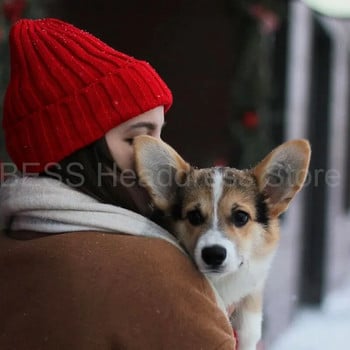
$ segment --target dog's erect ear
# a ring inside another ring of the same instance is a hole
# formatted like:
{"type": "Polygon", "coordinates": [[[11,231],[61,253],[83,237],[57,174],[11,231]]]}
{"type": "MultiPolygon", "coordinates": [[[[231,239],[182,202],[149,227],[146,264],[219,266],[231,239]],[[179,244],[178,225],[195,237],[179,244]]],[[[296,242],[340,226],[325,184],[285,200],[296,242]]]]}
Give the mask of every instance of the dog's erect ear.
{"type": "Polygon", "coordinates": [[[176,187],[180,185],[185,181],[186,175],[190,170],[190,165],[181,158],[174,149],[162,141],[150,136],[143,135],[135,138],[134,140],[135,160],[136,170],[140,179],[142,186],[146,187],[155,205],[162,210],[167,210],[173,204],[176,194],[176,187]]]}
{"type": "Polygon", "coordinates": [[[259,190],[265,194],[269,207],[271,217],[276,217],[286,210],[291,200],[303,185],[307,175],[310,159],[311,152],[309,142],[301,139],[289,141],[284,143],[275,149],[254,168],[253,172],[256,177],[258,182],[259,190]]]}

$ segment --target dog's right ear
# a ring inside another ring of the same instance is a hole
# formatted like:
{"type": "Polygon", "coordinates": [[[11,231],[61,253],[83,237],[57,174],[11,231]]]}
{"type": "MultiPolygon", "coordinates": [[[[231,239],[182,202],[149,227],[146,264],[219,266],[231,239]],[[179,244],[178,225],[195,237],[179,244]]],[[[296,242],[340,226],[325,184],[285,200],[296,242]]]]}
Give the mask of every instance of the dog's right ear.
{"type": "Polygon", "coordinates": [[[271,217],[277,217],[286,210],[289,204],[295,195],[302,187],[306,178],[309,166],[311,151],[309,141],[301,139],[288,141],[276,148],[259,163],[252,171],[256,177],[260,191],[265,194],[270,210],[271,217]]]}
{"type": "Polygon", "coordinates": [[[187,174],[190,170],[190,165],[182,159],[180,155],[172,148],[167,144],[160,140],[150,136],[142,135],[134,139],[135,162],[136,170],[140,180],[140,184],[147,189],[155,205],[160,209],[166,211],[173,203],[175,199],[177,187],[184,183],[187,174]]]}

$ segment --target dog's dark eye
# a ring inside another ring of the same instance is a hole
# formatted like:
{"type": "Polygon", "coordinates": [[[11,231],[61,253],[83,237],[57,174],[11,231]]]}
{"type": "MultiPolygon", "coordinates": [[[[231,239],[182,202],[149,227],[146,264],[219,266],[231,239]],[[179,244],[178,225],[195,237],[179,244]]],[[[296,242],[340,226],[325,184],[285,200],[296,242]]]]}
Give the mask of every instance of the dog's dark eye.
{"type": "Polygon", "coordinates": [[[204,218],[200,211],[201,210],[196,209],[194,210],[192,210],[187,213],[187,219],[189,220],[190,224],[194,226],[198,226],[204,223],[204,218]]]}
{"type": "Polygon", "coordinates": [[[231,218],[232,223],[237,227],[241,227],[245,225],[248,222],[249,218],[249,214],[241,210],[237,210],[233,212],[231,218]]]}

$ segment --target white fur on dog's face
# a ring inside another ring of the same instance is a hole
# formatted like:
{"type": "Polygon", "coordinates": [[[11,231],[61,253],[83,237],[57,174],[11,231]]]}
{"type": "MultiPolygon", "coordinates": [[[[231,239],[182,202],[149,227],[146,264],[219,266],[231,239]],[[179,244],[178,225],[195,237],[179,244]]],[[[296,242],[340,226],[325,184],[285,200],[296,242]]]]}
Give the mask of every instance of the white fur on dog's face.
{"type": "Polygon", "coordinates": [[[224,232],[220,231],[219,224],[218,207],[223,191],[223,187],[224,183],[222,175],[220,171],[217,168],[214,172],[212,187],[212,195],[213,213],[211,226],[209,230],[208,230],[199,237],[194,250],[194,259],[200,271],[207,274],[224,274],[233,272],[239,268],[243,262],[243,257],[239,253],[236,244],[226,236],[224,232]],[[202,256],[203,250],[214,246],[218,246],[223,248],[226,252],[226,257],[216,269],[205,262],[202,256]]]}
{"type": "Polygon", "coordinates": [[[234,272],[242,265],[243,261],[243,256],[239,254],[236,244],[232,241],[227,238],[222,232],[215,230],[210,230],[203,234],[198,240],[196,246],[194,250],[194,259],[200,271],[206,274],[215,274],[213,275],[222,274],[226,274],[234,272]],[[226,258],[218,268],[214,268],[209,265],[203,260],[202,256],[202,252],[206,247],[210,247],[216,245],[217,245],[225,249],[226,253],[226,258]]]}

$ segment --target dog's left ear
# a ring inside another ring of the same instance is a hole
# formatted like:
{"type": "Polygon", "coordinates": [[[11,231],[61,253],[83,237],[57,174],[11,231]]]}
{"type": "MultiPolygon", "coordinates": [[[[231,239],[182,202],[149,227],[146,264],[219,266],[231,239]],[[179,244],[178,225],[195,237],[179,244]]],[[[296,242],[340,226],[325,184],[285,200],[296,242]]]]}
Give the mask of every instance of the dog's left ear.
{"type": "Polygon", "coordinates": [[[275,149],[266,157],[253,169],[253,173],[257,179],[258,183],[259,189],[266,196],[270,211],[270,217],[277,217],[286,210],[290,202],[298,191],[302,188],[307,175],[310,159],[311,152],[309,142],[302,139],[289,141],[284,143],[275,149]]]}
{"type": "Polygon", "coordinates": [[[147,189],[155,205],[160,209],[164,211],[168,210],[175,200],[177,187],[183,184],[187,175],[191,168],[189,164],[183,160],[177,152],[167,144],[160,140],[150,136],[144,135],[134,138],[135,161],[136,169],[142,185],[147,189]]]}

